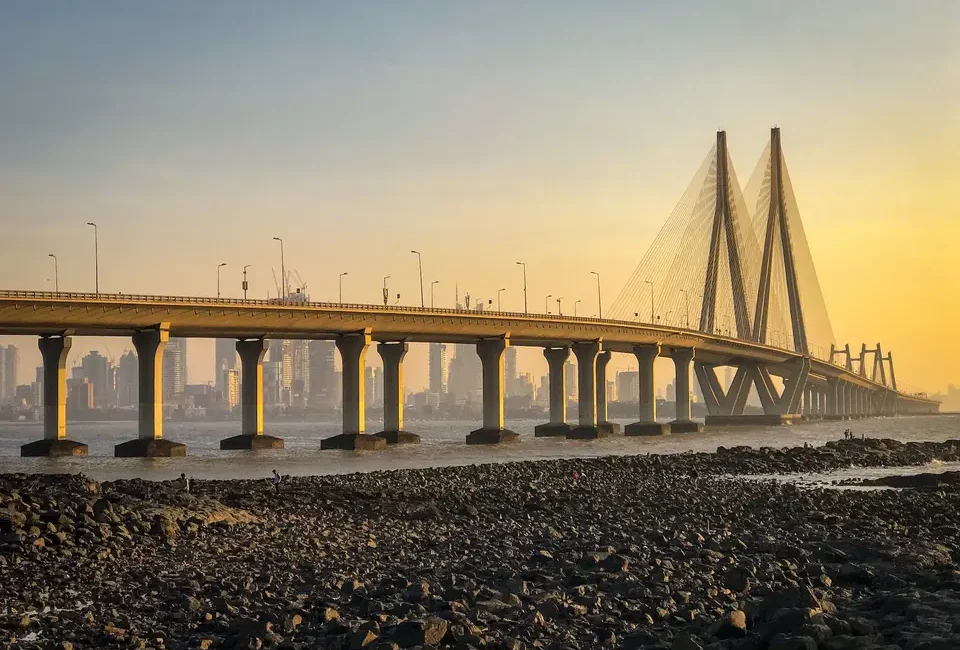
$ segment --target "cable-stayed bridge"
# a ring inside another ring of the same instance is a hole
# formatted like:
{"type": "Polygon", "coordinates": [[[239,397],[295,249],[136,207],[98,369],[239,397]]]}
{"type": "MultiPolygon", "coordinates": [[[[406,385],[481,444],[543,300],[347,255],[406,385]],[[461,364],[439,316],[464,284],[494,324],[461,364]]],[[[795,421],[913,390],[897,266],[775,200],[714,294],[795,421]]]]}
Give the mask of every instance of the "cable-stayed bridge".
{"type": "Polygon", "coordinates": [[[549,367],[550,421],[537,427],[537,435],[594,438],[614,434],[651,435],[696,431],[705,426],[690,417],[692,368],[708,411],[706,426],[787,423],[799,417],[835,419],[937,412],[938,402],[898,391],[891,352],[861,344],[859,355],[835,341],[783,154],[776,127],[753,175],[741,191],[722,132],[654,242],[603,319],[497,312],[387,306],[153,296],[0,291],[0,334],[38,335],[44,366],[44,439],[23,446],[22,455],[86,455],[86,444],[66,438],[66,360],[73,336],[130,336],[137,351],[140,381],[138,438],[115,447],[117,456],[183,455],[186,447],[163,438],[161,355],[170,336],[236,338],[241,362],[241,434],[221,442],[224,449],[282,448],[283,441],[263,432],[263,360],[271,339],[334,339],[341,356],[343,434],[322,442],[324,448],[373,448],[420,439],[404,429],[402,366],[409,342],[475,343],[482,367],[483,426],[466,437],[469,444],[498,443],[518,437],[503,426],[503,351],[511,345],[542,347],[549,367]],[[639,420],[623,429],[607,420],[606,369],[613,353],[635,354],[640,374],[639,420]],[[384,430],[372,436],[365,431],[365,355],[374,341],[384,364],[384,430]],[[675,368],[676,419],[661,423],[656,414],[654,359],[669,356],[675,368]],[[572,352],[577,359],[578,411],[575,424],[567,423],[564,365],[572,352]],[[765,414],[745,415],[749,395],[756,394],[765,414]],[[725,386],[717,372],[721,366],[736,370],[725,386]]]}

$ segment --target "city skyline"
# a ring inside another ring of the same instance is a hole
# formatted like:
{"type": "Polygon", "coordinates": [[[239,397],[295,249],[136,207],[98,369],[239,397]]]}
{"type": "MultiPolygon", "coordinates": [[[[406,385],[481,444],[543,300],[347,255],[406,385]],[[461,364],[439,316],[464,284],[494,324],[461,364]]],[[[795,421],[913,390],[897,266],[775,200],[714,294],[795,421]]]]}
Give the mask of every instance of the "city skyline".
{"type": "MultiPolygon", "coordinates": [[[[960,283],[949,256],[930,255],[930,237],[955,242],[960,228],[948,180],[959,172],[957,110],[953,3],[934,1],[923,15],[893,2],[763,9],[631,7],[608,13],[571,4],[547,13],[542,5],[451,8],[428,2],[415,22],[405,10],[382,5],[379,11],[301,6],[301,14],[202,7],[184,25],[185,5],[171,3],[169,13],[149,8],[69,9],[53,17],[23,4],[1,9],[0,50],[12,64],[0,71],[0,81],[12,91],[0,114],[3,242],[0,271],[8,288],[94,290],[93,220],[99,225],[99,285],[104,292],[210,295],[241,297],[242,267],[248,268],[252,298],[276,293],[271,271],[281,267],[275,236],[285,238],[287,269],[297,269],[314,300],[344,301],[378,303],[384,275],[401,304],[420,304],[417,259],[408,250],[422,250],[425,291],[434,291],[437,306],[453,306],[455,291],[522,311],[520,260],[527,262],[530,311],[542,311],[545,295],[564,296],[565,312],[596,313],[596,290],[587,268],[603,275],[608,306],[671,209],[719,127],[728,130],[733,161],[741,180],[749,176],[772,123],[782,126],[810,245],[839,343],[880,342],[895,354],[906,389],[943,392],[960,360],[948,323],[960,312],[960,283]],[[224,22],[218,49],[204,47],[208,27],[224,22]],[[694,11],[713,28],[683,29],[694,11]],[[176,41],[163,29],[177,24],[176,41]],[[742,65],[761,52],[765,61],[742,65]]],[[[189,376],[215,383],[214,343],[191,339],[189,376]]],[[[427,346],[411,345],[405,378],[412,389],[428,385],[427,346]]],[[[93,348],[122,354],[130,341],[77,338],[69,363],[93,348]]],[[[21,348],[20,382],[40,360],[34,340],[1,337],[21,348]]],[[[539,377],[547,369],[538,350],[520,350],[518,364],[539,377]]],[[[610,370],[627,369],[631,359],[616,356],[610,370]]]]}

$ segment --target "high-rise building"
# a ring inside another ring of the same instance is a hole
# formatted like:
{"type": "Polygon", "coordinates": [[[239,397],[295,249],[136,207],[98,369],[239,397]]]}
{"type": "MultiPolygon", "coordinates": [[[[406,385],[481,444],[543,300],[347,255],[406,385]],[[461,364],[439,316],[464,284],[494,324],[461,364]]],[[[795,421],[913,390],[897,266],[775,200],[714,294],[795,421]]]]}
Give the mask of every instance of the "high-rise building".
{"type": "Polygon", "coordinates": [[[12,344],[7,346],[3,353],[4,360],[3,369],[3,378],[2,382],[3,388],[3,393],[2,398],[12,401],[15,396],[17,387],[19,364],[19,348],[12,344]]]}
{"type": "Polygon", "coordinates": [[[164,350],[162,365],[163,395],[166,398],[182,395],[188,382],[187,369],[187,342],[185,338],[170,338],[164,350]]]}
{"type": "Polygon", "coordinates": [[[382,368],[376,366],[372,371],[372,404],[380,405],[383,400],[383,377],[382,368]]]}
{"type": "Polygon", "coordinates": [[[447,348],[446,344],[438,343],[429,343],[429,392],[444,395],[448,390],[448,370],[446,354],[447,348]]]}
{"type": "Polygon", "coordinates": [[[311,377],[310,376],[310,363],[308,341],[304,340],[296,340],[292,342],[292,353],[291,357],[292,367],[292,382],[291,387],[295,401],[302,406],[307,403],[310,392],[311,377]]]}
{"type": "Polygon", "coordinates": [[[116,372],[116,384],[117,406],[121,408],[130,408],[138,405],[139,375],[138,359],[134,351],[127,351],[120,357],[116,372]]]}
{"type": "Polygon", "coordinates": [[[517,347],[508,347],[504,352],[504,391],[506,396],[517,394],[517,381],[518,377],[517,368],[517,347]]]}
{"type": "Polygon", "coordinates": [[[281,389],[289,391],[292,387],[294,370],[293,357],[293,341],[289,340],[281,340],[278,353],[276,358],[271,350],[271,359],[279,361],[281,374],[281,389]]]}
{"type": "Polygon", "coordinates": [[[35,381],[36,391],[36,397],[34,403],[35,406],[42,407],[43,405],[44,369],[42,365],[36,368],[35,381]]]}
{"type": "Polygon", "coordinates": [[[281,389],[282,379],[280,367],[280,362],[275,360],[263,361],[263,396],[264,406],[275,406],[281,403],[281,389]]]}
{"type": "Polygon", "coordinates": [[[370,408],[374,403],[375,392],[374,385],[374,379],[372,369],[370,366],[365,366],[364,371],[364,394],[365,406],[370,408]]]}
{"type": "Polygon", "coordinates": [[[113,384],[114,375],[112,369],[112,365],[107,358],[95,350],[84,356],[81,362],[84,377],[92,386],[94,406],[100,408],[111,407],[115,405],[115,388],[113,384]]]}
{"type": "Polygon", "coordinates": [[[639,373],[636,371],[619,371],[616,376],[616,393],[620,402],[639,402],[639,373]]]}
{"type": "Polygon", "coordinates": [[[448,392],[458,400],[471,399],[481,391],[482,383],[482,365],[474,345],[466,344],[455,344],[455,355],[449,365],[448,392]]]}
{"type": "Polygon", "coordinates": [[[565,384],[566,396],[568,400],[576,398],[578,394],[577,369],[573,362],[567,361],[564,365],[565,384]]]}
{"type": "Polygon", "coordinates": [[[335,345],[333,341],[317,340],[308,342],[309,370],[310,383],[308,392],[310,405],[332,406],[336,401],[337,385],[335,374],[335,345]]]}
{"type": "Polygon", "coordinates": [[[0,345],[0,406],[5,403],[7,394],[6,387],[6,374],[5,370],[6,364],[6,358],[5,354],[6,348],[2,345],[0,345]]]}
{"type": "Polygon", "coordinates": [[[232,339],[217,338],[215,342],[215,388],[225,395],[227,391],[223,383],[225,379],[226,375],[224,371],[239,368],[239,356],[236,350],[236,341],[232,339]]]}
{"type": "Polygon", "coordinates": [[[240,371],[235,368],[223,370],[224,377],[222,381],[225,387],[224,396],[224,400],[228,408],[231,410],[237,407],[240,402],[240,371]]]}

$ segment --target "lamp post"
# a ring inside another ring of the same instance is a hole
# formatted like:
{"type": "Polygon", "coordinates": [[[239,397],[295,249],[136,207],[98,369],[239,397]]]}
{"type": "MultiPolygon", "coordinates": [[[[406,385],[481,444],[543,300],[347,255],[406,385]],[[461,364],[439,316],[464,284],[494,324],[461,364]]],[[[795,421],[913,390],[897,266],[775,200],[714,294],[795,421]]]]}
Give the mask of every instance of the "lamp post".
{"type": "Polygon", "coordinates": [[[502,293],[507,289],[503,288],[500,288],[497,292],[497,296],[498,312],[502,312],[501,303],[501,297],[502,293]]]}
{"type": "Polygon", "coordinates": [[[281,259],[281,292],[282,290],[281,302],[285,302],[287,298],[286,276],[285,271],[284,252],[283,239],[278,237],[274,237],[272,238],[280,243],[281,259]]]}
{"type": "Polygon", "coordinates": [[[387,280],[392,277],[389,275],[383,277],[383,289],[382,293],[384,306],[387,306],[389,297],[389,294],[387,284],[387,280]]]}
{"type": "Polygon", "coordinates": [[[422,272],[422,257],[420,252],[415,250],[411,250],[411,253],[418,255],[418,263],[420,283],[421,308],[425,308],[424,299],[423,281],[422,272]]]}
{"type": "Polygon", "coordinates": [[[602,318],[602,309],[601,290],[600,277],[599,273],[595,271],[591,271],[590,273],[596,276],[597,280],[598,304],[598,310],[599,318],[603,319],[602,318]]]}
{"type": "Polygon", "coordinates": [[[348,272],[342,272],[339,276],[339,303],[343,305],[343,278],[348,275],[348,272]]]}
{"type": "Polygon", "coordinates": [[[549,300],[552,296],[552,294],[547,294],[545,298],[545,313],[549,314],[549,300]]]}
{"type": "Polygon", "coordinates": [[[242,270],[243,272],[243,276],[242,287],[244,295],[244,300],[248,299],[247,298],[248,285],[247,276],[247,270],[251,265],[244,265],[242,270]]]}
{"type": "Polygon", "coordinates": [[[685,302],[685,328],[689,330],[689,296],[687,291],[681,288],[680,292],[684,294],[685,302]]]}
{"type": "Polygon", "coordinates": [[[527,314],[528,313],[527,304],[527,287],[526,270],[526,266],[525,262],[517,261],[516,264],[522,266],[523,270],[523,283],[524,305],[524,313],[527,314]]]}
{"type": "Polygon", "coordinates": [[[217,298],[219,301],[221,295],[220,288],[220,280],[221,276],[220,269],[226,265],[226,263],[220,263],[217,268],[217,298]]]}
{"type": "Polygon", "coordinates": [[[55,267],[55,293],[59,293],[58,269],[58,262],[56,254],[48,254],[49,257],[53,258],[55,267]]]}
{"type": "Polygon", "coordinates": [[[96,295],[100,296],[99,295],[99,277],[98,244],[98,228],[96,223],[88,221],[86,225],[94,227],[95,239],[95,287],[96,295]]]}
{"type": "Polygon", "coordinates": [[[650,323],[653,324],[654,322],[654,286],[652,281],[646,280],[643,282],[650,285],[650,297],[651,301],[650,310],[650,323]]]}
{"type": "Polygon", "coordinates": [[[561,302],[563,299],[563,297],[557,297],[556,300],[558,307],[558,315],[562,317],[562,306],[561,302]]]}
{"type": "Polygon", "coordinates": [[[431,309],[435,308],[434,307],[434,286],[440,282],[439,280],[435,280],[431,282],[431,309]]]}
{"type": "Polygon", "coordinates": [[[574,309],[574,316],[577,316],[578,309],[578,305],[581,301],[581,299],[577,299],[575,302],[574,309]]]}

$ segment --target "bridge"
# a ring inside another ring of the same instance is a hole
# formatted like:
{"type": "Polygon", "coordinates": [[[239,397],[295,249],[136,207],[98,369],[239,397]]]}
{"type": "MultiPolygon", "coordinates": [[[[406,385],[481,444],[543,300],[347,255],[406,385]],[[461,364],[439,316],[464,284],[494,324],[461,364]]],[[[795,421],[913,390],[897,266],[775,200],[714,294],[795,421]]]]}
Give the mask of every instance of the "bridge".
{"type": "Polygon", "coordinates": [[[115,447],[116,456],[168,456],[185,454],[185,446],[162,437],[162,353],[170,336],[235,338],[241,362],[241,432],[221,442],[221,449],[281,448],[284,441],[263,432],[263,360],[271,339],[332,339],[341,355],[343,433],[320,443],[323,448],[371,449],[420,439],[403,428],[403,360],[410,342],[474,343],[481,361],[483,410],[482,427],[466,435],[468,444],[492,444],[518,438],[504,427],[503,353],[510,345],[542,347],[549,369],[549,421],[536,427],[536,435],[594,438],[610,435],[655,435],[699,431],[704,425],[779,424],[802,418],[838,419],[938,412],[938,402],[897,390],[892,353],[862,344],[858,356],[835,342],[781,149],[779,129],[774,128],[768,146],[744,191],[737,182],[722,131],[673,213],[604,318],[373,305],[20,291],[0,291],[0,334],[37,335],[43,359],[44,438],[22,446],[21,455],[85,455],[87,446],[66,436],[66,360],[73,336],[130,336],[139,360],[138,437],[115,447]],[[636,355],[641,380],[637,421],[622,429],[607,419],[606,368],[614,352],[636,355]],[[384,365],[384,430],[374,435],[365,431],[364,370],[366,353],[374,342],[384,365]],[[654,359],[669,356],[675,367],[676,419],[668,424],[657,421],[654,359]],[[567,422],[564,365],[572,352],[578,364],[578,414],[574,424],[567,422]],[[708,414],[703,425],[690,418],[691,369],[699,383],[708,414]],[[748,396],[755,389],[765,414],[753,416],[744,413],[748,396]],[[720,385],[717,368],[737,368],[729,387],[720,385]]]}

